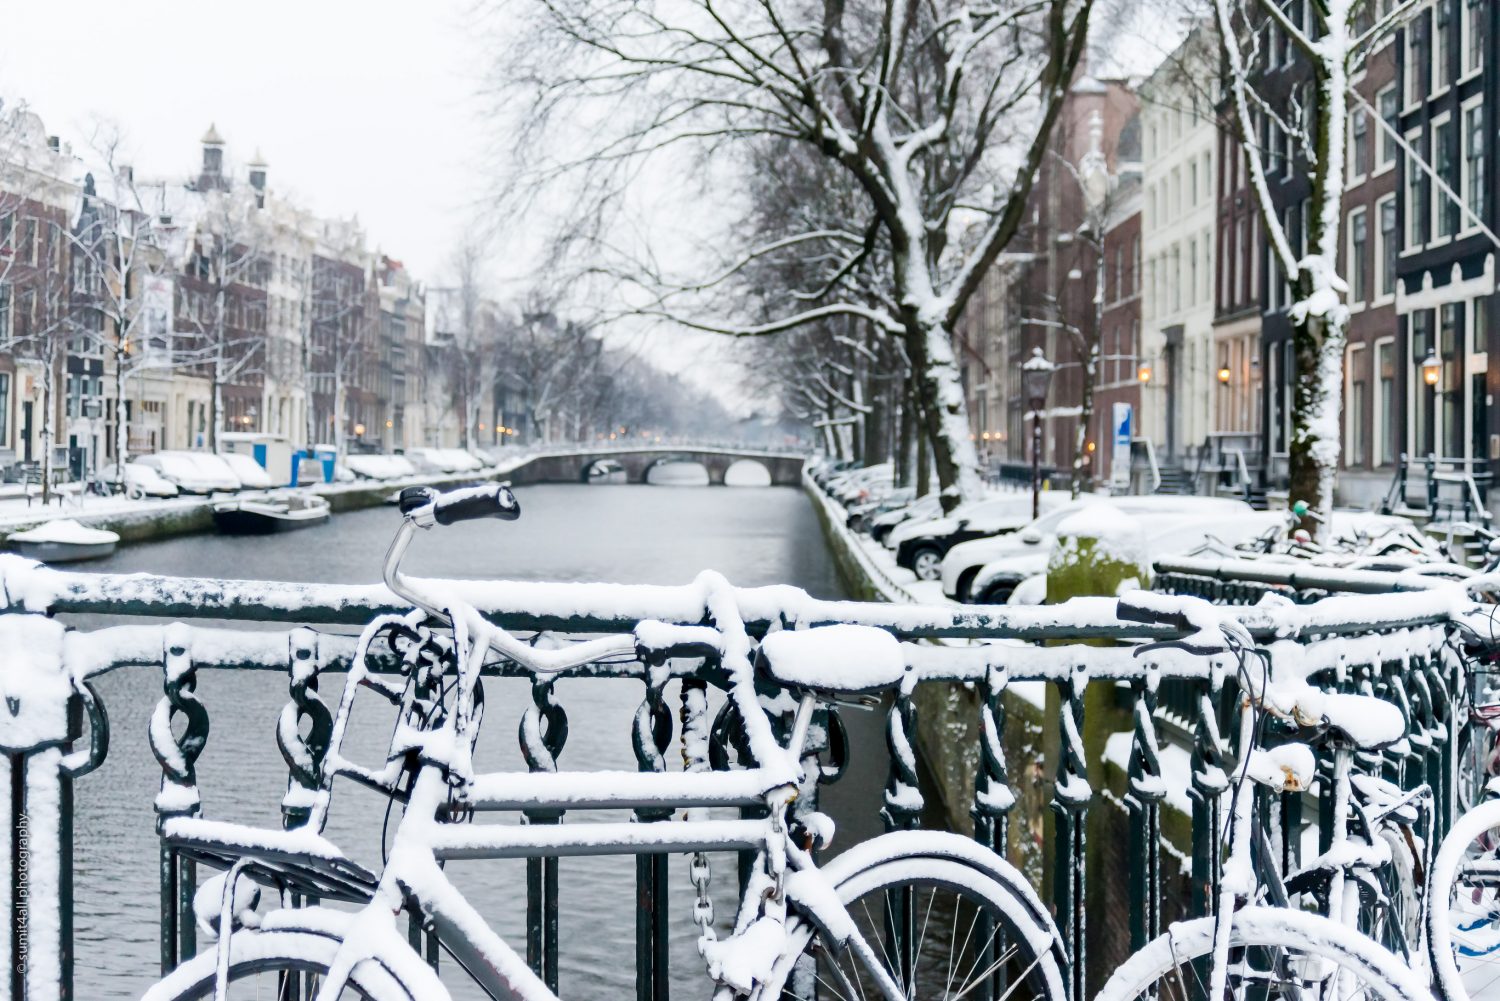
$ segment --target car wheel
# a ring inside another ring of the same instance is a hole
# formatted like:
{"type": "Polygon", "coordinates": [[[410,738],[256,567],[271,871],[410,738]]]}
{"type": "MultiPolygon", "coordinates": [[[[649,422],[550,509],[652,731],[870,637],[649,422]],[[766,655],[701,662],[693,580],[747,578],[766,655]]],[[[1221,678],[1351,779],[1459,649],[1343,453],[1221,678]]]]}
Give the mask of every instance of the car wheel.
{"type": "Polygon", "coordinates": [[[955,600],[967,603],[975,600],[971,592],[972,585],[980,567],[975,567],[961,573],[956,583],[954,596],[955,600]]]}
{"type": "Polygon", "coordinates": [[[1014,581],[999,581],[990,585],[976,598],[972,599],[975,603],[1001,605],[1006,604],[1018,583],[1014,581]]]}
{"type": "Polygon", "coordinates": [[[928,581],[940,579],[941,574],[942,553],[935,547],[923,547],[915,552],[913,556],[913,570],[919,580],[928,581]]]}

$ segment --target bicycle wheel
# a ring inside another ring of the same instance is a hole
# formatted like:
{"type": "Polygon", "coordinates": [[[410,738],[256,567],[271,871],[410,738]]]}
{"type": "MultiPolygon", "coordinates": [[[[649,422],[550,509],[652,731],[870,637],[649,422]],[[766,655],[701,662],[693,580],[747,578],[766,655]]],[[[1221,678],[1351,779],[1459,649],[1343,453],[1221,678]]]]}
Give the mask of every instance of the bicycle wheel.
{"type": "Polygon", "coordinates": [[[843,945],[825,941],[823,934],[799,922],[789,929],[791,942],[758,997],[788,1001],[873,1001],[883,997],[880,982],[887,977],[908,1001],[960,998],[989,1001],[1008,996],[1014,1001],[1063,997],[1065,979],[1054,932],[1039,933],[1032,905],[1018,899],[1012,890],[976,867],[950,858],[918,857],[885,860],[841,880],[838,893],[856,927],[856,934],[843,945]]]}
{"type": "MultiPolygon", "coordinates": [[[[296,1001],[313,997],[340,943],[332,937],[305,932],[283,931],[240,931],[231,936],[230,982],[226,1001],[296,1001]]],[[[141,1001],[202,1001],[215,998],[217,951],[211,948],[179,966],[144,994],[141,1001]]],[[[357,966],[341,999],[364,1001],[415,1001],[417,996],[387,967],[371,960],[357,966]]],[[[447,999],[447,993],[433,994],[430,986],[437,981],[434,974],[421,992],[421,1001],[447,999]]]]}
{"type": "Polygon", "coordinates": [[[1429,951],[1437,993],[1447,1001],[1462,1001],[1500,979],[1500,800],[1479,804],[1456,821],[1442,843],[1433,866],[1428,926],[1429,951]]]}
{"type": "MultiPolygon", "coordinates": [[[[1233,914],[1227,984],[1227,994],[1238,1001],[1420,1001],[1431,997],[1422,982],[1390,953],[1354,931],[1320,915],[1283,908],[1250,906],[1233,914]]],[[[1208,996],[1214,919],[1203,918],[1179,923],[1129,958],[1110,978],[1094,1001],[1200,1001],[1208,996]]]]}

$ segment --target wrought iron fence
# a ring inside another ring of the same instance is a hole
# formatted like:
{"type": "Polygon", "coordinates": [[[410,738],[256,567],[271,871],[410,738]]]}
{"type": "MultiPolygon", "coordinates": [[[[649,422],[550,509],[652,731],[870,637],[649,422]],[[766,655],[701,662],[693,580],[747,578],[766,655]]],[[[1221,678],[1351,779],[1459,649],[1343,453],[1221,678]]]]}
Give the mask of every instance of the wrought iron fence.
{"type": "MultiPolygon", "coordinates": [[[[570,634],[628,631],[647,619],[751,633],[842,622],[884,627],[903,640],[910,670],[884,705],[890,764],[881,813],[888,828],[918,827],[936,787],[926,777],[940,769],[969,779],[943,785],[949,817],[968,815],[974,838],[1036,872],[1069,949],[1071,997],[1082,999],[1116,955],[1145,944],[1173,915],[1205,913],[1216,893],[1227,745],[1219,729],[1235,698],[1233,662],[1162,648],[1138,657],[1138,641],[1172,638],[1172,631],[1117,620],[1113,600],[1085,599],[1039,608],[929,607],[817,600],[790,586],[737,589],[735,622],[717,621],[700,583],[680,587],[450,582],[473,605],[509,629],[570,634]],[[1128,838],[1099,844],[1087,833],[1106,822],[1128,826],[1128,838]],[[1115,733],[1129,746],[1124,768],[1103,747],[1115,733]],[[1190,767],[1171,773],[1168,750],[1187,753],[1190,767]],[[1111,867],[1100,853],[1122,848],[1130,865],[1111,867]],[[1094,884],[1124,879],[1125,899],[1094,884]]],[[[206,671],[257,670],[281,674],[289,699],[274,730],[289,766],[284,822],[294,824],[327,748],[327,711],[316,696],[320,677],[346,669],[355,642],[331,627],[359,625],[395,606],[380,586],[297,585],[146,576],[61,573],[9,556],[0,558],[0,647],[8,651],[0,672],[10,718],[0,731],[12,829],[0,859],[11,892],[12,926],[0,939],[12,1000],[73,996],[73,786],[105,760],[111,738],[108,714],[91,680],[117,667],[160,671],[163,693],[145,735],[164,773],[155,806],[159,820],[204,812],[195,765],[211,738],[210,716],[194,690],[206,671]],[[85,612],[127,617],[128,624],[76,631],[52,616],[85,612]],[[255,630],[186,623],[226,619],[258,624],[255,630]],[[59,852],[24,852],[41,843],[57,843],[59,852]]],[[[1327,598],[1288,615],[1257,606],[1236,612],[1272,659],[1328,688],[1369,692],[1399,704],[1410,722],[1410,740],[1365,762],[1408,789],[1426,781],[1436,790],[1440,825],[1453,809],[1455,700],[1461,694],[1462,666],[1448,627],[1451,601],[1430,592],[1327,598]]],[[[699,656],[591,666],[585,674],[640,686],[633,740],[640,771],[661,771],[676,730],[667,684],[678,679],[682,700],[724,681],[709,644],[699,656]]],[[[666,859],[660,854],[637,857],[636,996],[666,997],[666,859]]],[[[198,949],[192,911],[197,866],[163,842],[160,858],[161,966],[169,968],[198,949]]],[[[559,967],[557,857],[527,860],[527,959],[554,985],[559,967]]],[[[551,682],[534,680],[522,750],[532,771],[549,772],[566,744],[566,713],[551,682]]],[[[1304,811],[1301,799],[1289,794],[1282,805],[1284,854],[1296,858],[1299,824],[1320,830],[1332,804],[1304,811]]],[[[734,721],[719,719],[707,736],[709,767],[727,767],[734,721]]],[[[492,674],[520,673],[502,661],[492,674]]]]}

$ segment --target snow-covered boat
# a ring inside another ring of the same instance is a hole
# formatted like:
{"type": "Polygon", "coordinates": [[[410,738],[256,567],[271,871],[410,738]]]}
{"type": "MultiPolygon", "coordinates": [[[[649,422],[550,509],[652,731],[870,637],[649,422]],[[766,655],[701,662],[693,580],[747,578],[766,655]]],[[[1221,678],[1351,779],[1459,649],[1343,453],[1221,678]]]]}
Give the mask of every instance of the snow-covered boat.
{"type": "Polygon", "coordinates": [[[8,544],[25,557],[47,563],[57,563],[101,558],[113,554],[120,539],[119,535],[111,531],[87,527],[72,519],[55,519],[37,527],[8,535],[8,544]]]}
{"type": "Polygon", "coordinates": [[[330,518],[330,507],[327,500],[315,494],[300,492],[238,498],[214,504],[213,517],[218,530],[227,534],[271,534],[319,525],[330,518]]]}

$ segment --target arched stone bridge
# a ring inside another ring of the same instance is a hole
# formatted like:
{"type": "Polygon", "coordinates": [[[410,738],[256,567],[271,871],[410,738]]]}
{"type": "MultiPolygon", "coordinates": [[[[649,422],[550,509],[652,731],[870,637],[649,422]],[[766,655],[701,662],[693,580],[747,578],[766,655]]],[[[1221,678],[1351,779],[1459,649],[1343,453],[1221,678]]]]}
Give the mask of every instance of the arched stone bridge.
{"type": "Polygon", "coordinates": [[[726,471],[737,462],[746,461],[758,463],[769,473],[771,485],[800,486],[804,454],[723,447],[651,445],[635,447],[580,449],[541,454],[507,473],[506,477],[516,484],[540,483],[585,482],[589,479],[589,472],[596,464],[607,461],[616,463],[623,468],[628,483],[646,483],[651,469],[664,463],[685,461],[698,463],[706,469],[710,485],[724,485],[726,471]]]}

